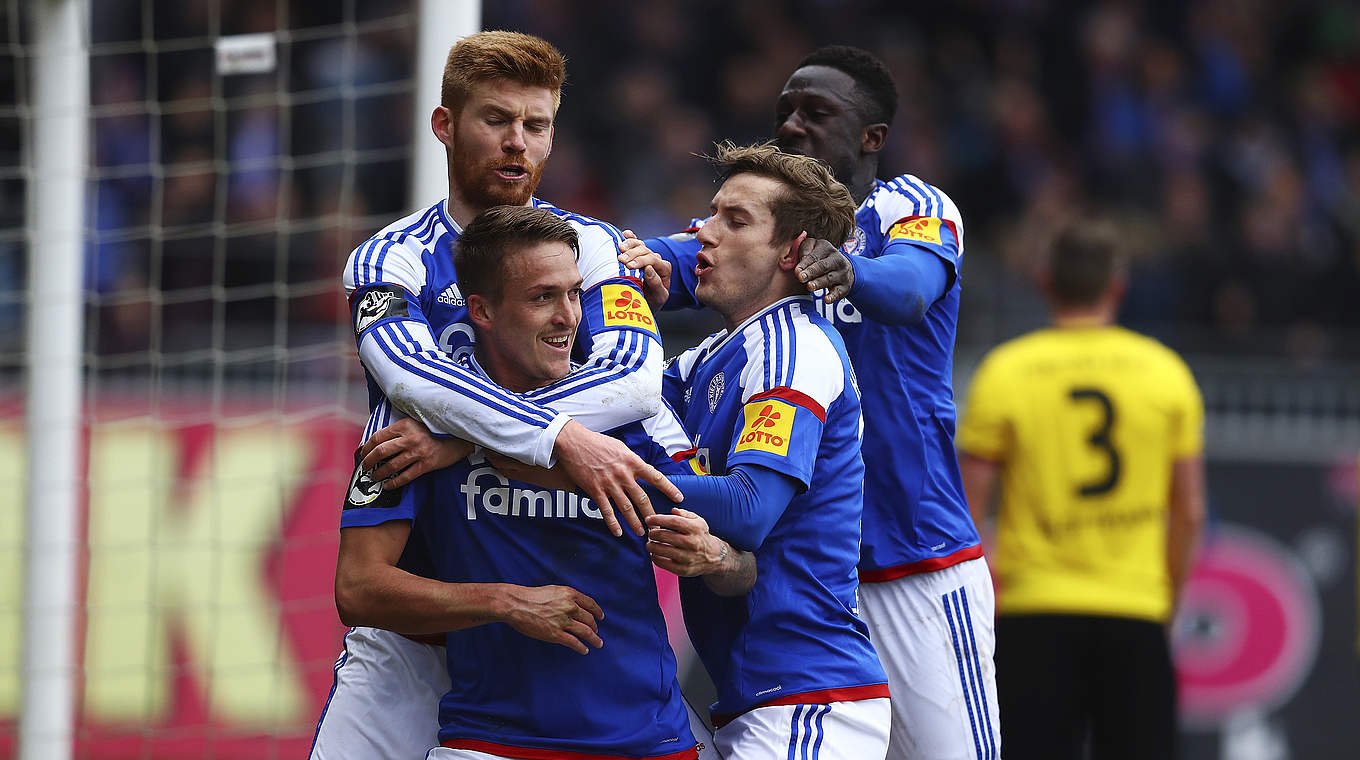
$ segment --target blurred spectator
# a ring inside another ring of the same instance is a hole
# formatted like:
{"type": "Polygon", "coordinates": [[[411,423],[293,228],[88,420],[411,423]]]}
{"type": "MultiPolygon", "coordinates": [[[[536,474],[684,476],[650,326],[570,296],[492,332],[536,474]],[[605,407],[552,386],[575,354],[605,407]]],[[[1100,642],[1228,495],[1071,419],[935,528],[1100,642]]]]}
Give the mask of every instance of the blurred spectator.
{"type": "MultiPolygon", "coordinates": [[[[883,164],[947,187],[968,216],[967,318],[997,325],[987,341],[1015,331],[1001,316],[1019,309],[1034,323],[1041,313],[1003,273],[1024,282],[1054,227],[1079,207],[1102,205],[1150,232],[1149,256],[1135,262],[1124,319],[1182,348],[1282,352],[1309,361],[1355,350],[1360,341],[1335,335],[1360,324],[1360,50],[1360,10],[1340,0],[1273,3],[1256,0],[1033,2],[1026,0],[969,0],[931,14],[889,0],[761,0],[733,5],[715,0],[577,3],[512,1],[483,4],[483,26],[542,34],[563,49],[570,64],[558,142],[543,197],[653,235],[679,229],[707,208],[713,178],[694,156],[720,138],[766,138],[774,115],[768,96],[797,58],[819,44],[846,43],[873,49],[888,62],[902,89],[902,104],[883,164]]],[[[323,227],[339,200],[377,219],[419,204],[406,196],[412,118],[410,82],[417,3],[358,0],[351,4],[241,0],[214,30],[215,2],[152,3],[106,0],[94,6],[92,63],[95,165],[88,288],[109,304],[148,286],[171,289],[165,304],[190,303],[197,287],[231,288],[258,281],[249,269],[328,276],[295,258],[333,255],[288,243],[323,227]],[[212,35],[278,31],[278,71],[221,78],[212,72],[212,35]],[[220,256],[250,257],[249,266],[215,265],[220,256]],[[232,224],[276,225],[273,236],[232,224]],[[179,227],[217,224],[197,238],[179,227]],[[250,244],[219,242],[237,234],[250,236],[250,244]],[[129,53],[148,28],[155,39],[129,53]]],[[[284,308],[243,309],[243,327],[268,337],[284,308]]],[[[107,351],[140,342],[106,332],[107,351]]],[[[331,310],[307,308],[322,327],[331,310]]]]}

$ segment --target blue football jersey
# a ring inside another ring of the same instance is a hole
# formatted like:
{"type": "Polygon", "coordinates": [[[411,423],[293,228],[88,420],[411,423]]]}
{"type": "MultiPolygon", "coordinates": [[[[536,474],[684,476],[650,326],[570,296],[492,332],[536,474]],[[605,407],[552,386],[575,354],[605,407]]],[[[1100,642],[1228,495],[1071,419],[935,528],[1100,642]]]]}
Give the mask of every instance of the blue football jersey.
{"type": "MultiPolygon", "coordinates": [[[[448,214],[445,200],[390,225],[352,252],[343,279],[351,300],[355,332],[368,383],[371,416],[363,440],[395,419],[394,406],[424,422],[435,434],[453,434],[532,464],[547,465],[557,433],[570,416],[592,430],[608,430],[655,413],[661,367],[659,334],[636,279],[617,261],[617,244],[623,235],[609,224],[559,209],[536,198],[533,207],[546,209],[570,223],[579,235],[582,317],[576,342],[582,363],[568,378],[528,394],[512,394],[462,365],[473,350],[474,332],[453,264],[454,245],[462,230],[448,214]],[[399,389],[390,400],[381,389],[385,386],[399,389]]],[[[428,560],[421,556],[422,542],[411,542],[400,567],[427,576],[428,560]]],[[[355,484],[364,477],[355,469],[355,484]]]]}
{"type": "MultiPolygon", "coordinates": [[[[697,755],[676,675],[676,664],[659,604],[653,571],[643,540],[627,532],[619,539],[610,534],[591,498],[505,478],[478,454],[451,467],[425,475],[404,488],[399,497],[343,510],[344,527],[414,519],[427,542],[437,578],[444,581],[569,586],[595,599],[606,613],[597,630],[605,645],[582,656],[562,646],[533,639],[500,622],[446,634],[447,662],[453,688],[440,702],[440,740],[445,746],[477,750],[510,757],[535,756],[522,753],[573,752],[597,757],[690,759],[697,755]]],[[[692,447],[674,413],[665,408],[661,414],[611,432],[664,473],[685,473],[692,447]]]]}
{"type": "MultiPolygon", "coordinates": [[[[963,224],[957,207],[942,191],[908,174],[887,182],[879,181],[856,212],[857,227],[842,249],[853,260],[903,255],[934,255],[944,261],[951,275],[945,295],[929,306],[922,321],[911,325],[887,324],[866,318],[855,306],[855,295],[869,289],[892,288],[893,284],[859,276],[849,297],[829,306],[817,298],[816,309],[838,328],[858,376],[863,380],[865,491],[860,577],[865,582],[886,581],[909,574],[938,569],[981,556],[981,545],[964,497],[954,444],[956,409],[952,388],[953,358],[961,286],[960,277],[963,254],[963,224]]],[[[674,263],[670,308],[695,306],[693,265],[699,246],[692,228],[680,234],[646,241],[649,247],[674,263]]]]}
{"type": "Polygon", "coordinates": [[[709,473],[722,475],[738,464],[756,464],[798,479],[804,488],[787,506],[755,553],[759,576],[754,587],[743,597],[720,597],[710,592],[701,578],[681,578],[681,597],[688,633],[719,691],[713,714],[718,722],[757,706],[842,701],[887,696],[886,677],[855,608],[864,468],[860,455],[860,400],[840,336],[816,311],[810,296],[791,296],[757,313],[732,333],[718,332],[670,363],[662,387],[695,442],[697,463],[709,473]]]}
{"type": "Polygon", "coordinates": [[[544,389],[518,397],[463,369],[455,360],[471,352],[474,335],[453,265],[453,247],[462,230],[448,214],[445,200],[390,225],[350,253],[343,280],[350,299],[358,350],[369,382],[371,410],[385,397],[399,410],[422,421],[434,433],[457,435],[530,464],[549,466],[556,434],[570,417],[593,430],[608,430],[656,413],[661,365],[659,334],[640,289],[640,282],[616,259],[621,232],[607,223],[567,212],[534,198],[534,207],[548,210],[572,225],[579,237],[579,266],[582,277],[582,319],[577,341],[583,365],[568,377],[544,389]]]}

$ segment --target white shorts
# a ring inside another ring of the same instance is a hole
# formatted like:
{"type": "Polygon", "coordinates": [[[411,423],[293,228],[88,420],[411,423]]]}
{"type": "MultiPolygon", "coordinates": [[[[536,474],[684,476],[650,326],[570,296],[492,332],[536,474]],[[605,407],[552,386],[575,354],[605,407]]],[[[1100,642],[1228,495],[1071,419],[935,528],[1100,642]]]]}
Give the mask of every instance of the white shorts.
{"type": "Polygon", "coordinates": [[[892,735],[887,757],[892,760],[997,760],[1001,755],[994,659],[995,640],[993,584],[984,558],[976,558],[940,570],[912,575],[880,583],[862,583],[859,588],[860,614],[869,627],[871,639],[888,677],[892,703],[892,735]]]}
{"type": "Polygon", "coordinates": [[[334,686],[319,719],[309,760],[356,760],[374,758],[421,758],[438,743],[438,703],[451,686],[443,646],[418,643],[397,634],[374,628],[360,627],[349,630],[344,639],[344,649],[336,663],[334,686]]]}
{"type": "Polygon", "coordinates": [[[740,715],[716,731],[714,737],[719,753],[727,760],[787,760],[792,757],[801,760],[880,760],[885,757],[888,742],[891,712],[888,697],[822,704],[779,705],[756,708],[740,715]]]}

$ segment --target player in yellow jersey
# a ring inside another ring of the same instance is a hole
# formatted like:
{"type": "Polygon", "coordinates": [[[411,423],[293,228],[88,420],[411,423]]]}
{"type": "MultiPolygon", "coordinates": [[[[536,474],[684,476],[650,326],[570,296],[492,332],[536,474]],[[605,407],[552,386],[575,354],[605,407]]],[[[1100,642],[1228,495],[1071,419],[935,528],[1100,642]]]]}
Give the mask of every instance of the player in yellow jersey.
{"type": "Polygon", "coordinates": [[[1085,222],[1066,229],[1056,240],[1044,286],[1054,325],[1000,345],[985,357],[970,385],[958,438],[966,497],[980,529],[1000,480],[1000,496],[991,561],[997,580],[996,668],[1006,759],[1074,758],[1170,758],[1176,755],[1176,694],[1167,633],[1204,519],[1201,397],[1189,369],[1175,353],[1158,342],[1113,324],[1127,282],[1114,231],[1103,223],[1085,222]]]}

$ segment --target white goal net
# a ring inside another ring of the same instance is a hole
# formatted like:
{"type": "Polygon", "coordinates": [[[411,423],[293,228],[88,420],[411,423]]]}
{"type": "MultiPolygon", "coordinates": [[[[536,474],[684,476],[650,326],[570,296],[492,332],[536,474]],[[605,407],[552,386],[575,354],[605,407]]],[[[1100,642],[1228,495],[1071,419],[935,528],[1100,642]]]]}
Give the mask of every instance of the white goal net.
{"type": "MultiPolygon", "coordinates": [[[[328,3],[285,0],[95,0],[89,14],[89,144],[85,207],[70,210],[71,224],[85,226],[85,316],[80,457],[62,464],[79,492],[74,757],[304,757],[328,690],[340,639],[331,593],[338,509],[365,404],[338,275],[348,250],[408,207],[417,10],[409,0],[346,0],[328,3]]],[[[43,260],[28,229],[35,189],[44,179],[32,161],[36,2],[0,0],[0,475],[11,494],[0,501],[0,757],[17,756],[22,693],[25,428],[26,282],[43,260]]]]}

